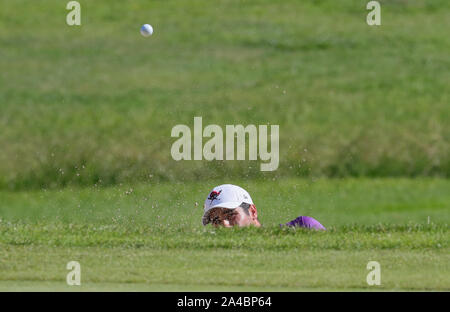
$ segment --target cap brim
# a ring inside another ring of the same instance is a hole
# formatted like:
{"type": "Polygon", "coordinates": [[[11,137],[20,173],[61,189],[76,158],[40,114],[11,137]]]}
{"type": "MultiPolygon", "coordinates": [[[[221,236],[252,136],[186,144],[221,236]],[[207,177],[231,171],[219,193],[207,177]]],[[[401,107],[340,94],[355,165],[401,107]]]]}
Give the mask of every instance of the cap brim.
{"type": "Polygon", "coordinates": [[[239,207],[241,203],[235,202],[227,202],[223,203],[217,204],[211,207],[203,213],[205,217],[206,213],[212,209],[217,208],[235,209],[239,207]]]}
{"type": "Polygon", "coordinates": [[[239,202],[226,202],[224,203],[220,203],[213,206],[211,206],[209,210],[216,208],[221,208],[234,209],[239,207],[241,203],[239,202]]]}

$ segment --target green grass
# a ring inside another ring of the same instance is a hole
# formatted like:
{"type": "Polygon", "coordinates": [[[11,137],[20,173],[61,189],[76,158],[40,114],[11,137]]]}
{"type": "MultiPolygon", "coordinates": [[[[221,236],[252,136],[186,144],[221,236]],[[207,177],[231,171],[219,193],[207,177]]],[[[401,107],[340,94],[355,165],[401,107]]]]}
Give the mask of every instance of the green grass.
{"type": "Polygon", "coordinates": [[[378,179],[312,180],[283,179],[275,181],[232,181],[246,187],[254,198],[263,224],[262,228],[225,229],[200,226],[202,200],[208,191],[217,181],[189,183],[169,183],[101,188],[97,187],[28,192],[0,192],[0,290],[58,290],[62,291],[83,290],[216,290],[284,291],[307,290],[450,290],[448,231],[450,200],[450,181],[438,179],[378,179]],[[328,232],[320,232],[280,228],[277,224],[289,221],[299,215],[314,216],[328,228],[328,232]],[[70,287],[65,284],[66,264],[72,260],[78,260],[82,267],[82,288],[70,287]],[[367,263],[372,260],[379,261],[382,271],[382,286],[370,287],[366,284],[367,263]]]}
{"type": "Polygon", "coordinates": [[[335,290],[449,290],[448,266],[449,260],[448,251],[423,251],[419,252],[388,250],[343,251],[329,250],[322,251],[290,250],[284,252],[263,250],[259,251],[233,250],[228,249],[202,250],[181,249],[175,250],[155,250],[144,247],[137,249],[92,247],[82,248],[28,247],[17,246],[6,249],[6,258],[12,270],[2,274],[0,289],[6,290],[4,285],[28,285],[33,282],[31,290],[43,288],[50,283],[50,289],[63,290],[125,290],[181,291],[198,290],[208,291],[219,290],[237,291],[246,290],[266,291],[335,290]],[[72,259],[80,262],[82,273],[81,288],[67,286],[65,282],[67,271],[64,266],[72,259]],[[372,260],[378,261],[381,266],[382,285],[373,287],[366,284],[367,263],[372,260]],[[39,259],[39,262],[30,263],[30,259],[39,259]]]}
{"type": "Polygon", "coordinates": [[[272,226],[301,214],[314,216],[326,225],[333,226],[347,226],[353,223],[363,225],[390,224],[425,223],[429,216],[431,222],[450,223],[448,211],[450,199],[449,189],[450,181],[443,179],[392,179],[276,179],[264,181],[240,179],[210,180],[187,183],[156,183],[118,186],[112,187],[70,188],[53,190],[23,191],[18,192],[0,191],[0,215],[3,219],[28,224],[46,220],[95,225],[107,225],[124,220],[137,224],[163,226],[169,223],[180,227],[201,225],[201,221],[203,201],[208,191],[218,184],[229,183],[240,185],[249,191],[258,206],[261,219],[265,225],[272,226]]]}
{"type": "Polygon", "coordinates": [[[0,188],[16,189],[84,185],[147,182],[152,174],[153,180],[190,181],[203,178],[275,176],[450,176],[449,88],[450,72],[449,51],[450,6],[447,0],[382,1],[382,27],[369,27],[366,23],[366,0],[325,1],[285,1],[281,4],[267,0],[237,1],[158,1],[82,0],[82,27],[70,27],[65,24],[65,3],[55,0],[35,2],[19,0],[3,2],[0,14],[0,147],[0,188]],[[171,129],[176,124],[192,125],[194,116],[202,116],[206,124],[280,124],[280,170],[263,175],[255,162],[176,162],[170,157],[171,129]],[[154,26],[155,34],[150,39],[139,36],[139,26],[147,22],[154,26]]]}

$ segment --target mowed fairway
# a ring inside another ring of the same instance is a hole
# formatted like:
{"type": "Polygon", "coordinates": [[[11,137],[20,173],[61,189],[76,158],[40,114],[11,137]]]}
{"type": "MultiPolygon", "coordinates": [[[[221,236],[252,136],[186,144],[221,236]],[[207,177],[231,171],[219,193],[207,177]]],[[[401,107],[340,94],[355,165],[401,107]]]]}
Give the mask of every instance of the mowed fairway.
{"type": "Polygon", "coordinates": [[[201,226],[202,202],[209,188],[218,182],[182,184],[178,183],[48,191],[0,193],[0,213],[3,217],[0,223],[0,290],[11,290],[223,290],[450,290],[449,230],[450,184],[447,180],[423,179],[385,179],[377,180],[359,179],[307,181],[309,180],[286,180],[241,182],[255,198],[263,227],[242,229],[217,229],[201,226]],[[277,226],[300,215],[314,216],[329,229],[324,233],[303,230],[281,229],[277,226]],[[82,287],[70,287],[66,285],[66,263],[72,260],[79,261],[82,267],[82,287]],[[382,285],[369,287],[366,282],[367,264],[371,260],[379,261],[382,271],[382,285]]]}

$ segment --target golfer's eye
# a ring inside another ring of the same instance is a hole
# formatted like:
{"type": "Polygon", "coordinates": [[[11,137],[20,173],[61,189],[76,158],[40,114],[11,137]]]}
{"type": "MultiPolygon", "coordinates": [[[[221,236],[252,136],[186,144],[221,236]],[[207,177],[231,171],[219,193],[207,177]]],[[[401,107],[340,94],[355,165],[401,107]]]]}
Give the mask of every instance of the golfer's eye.
{"type": "Polygon", "coordinates": [[[226,217],[224,221],[229,221],[227,222],[231,225],[234,225],[234,218],[230,216],[229,216],[227,217],[226,217]]]}

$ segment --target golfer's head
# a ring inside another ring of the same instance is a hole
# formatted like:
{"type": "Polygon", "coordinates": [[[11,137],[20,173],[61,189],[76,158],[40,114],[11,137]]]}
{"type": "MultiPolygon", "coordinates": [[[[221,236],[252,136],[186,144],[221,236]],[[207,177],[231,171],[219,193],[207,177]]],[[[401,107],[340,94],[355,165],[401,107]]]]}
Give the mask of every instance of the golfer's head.
{"type": "Polygon", "coordinates": [[[238,186],[229,184],[225,184],[216,187],[211,191],[205,201],[204,206],[203,224],[205,225],[210,223],[216,226],[222,226],[229,227],[237,225],[238,226],[247,226],[251,225],[260,226],[260,225],[256,208],[248,192],[238,186]]]}

